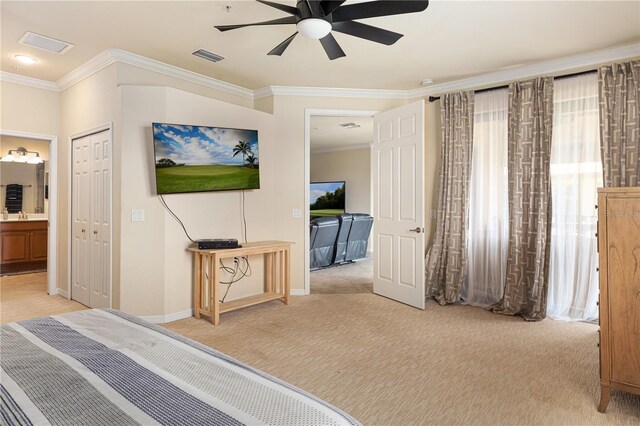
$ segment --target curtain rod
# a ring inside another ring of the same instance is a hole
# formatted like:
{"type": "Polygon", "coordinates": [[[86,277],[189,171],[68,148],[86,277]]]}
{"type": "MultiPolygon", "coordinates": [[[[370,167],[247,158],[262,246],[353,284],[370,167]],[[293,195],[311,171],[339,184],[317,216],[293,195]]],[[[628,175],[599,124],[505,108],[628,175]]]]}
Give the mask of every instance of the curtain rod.
{"type": "MultiPolygon", "coordinates": [[[[553,77],[554,80],[568,78],[595,73],[598,71],[594,70],[589,70],[587,71],[578,72],[557,76],[553,77]]],[[[507,85],[503,85],[499,86],[473,91],[476,94],[496,90],[504,89],[510,87],[507,85]]],[[[440,99],[440,96],[429,96],[429,102],[433,102],[440,99]]]]}

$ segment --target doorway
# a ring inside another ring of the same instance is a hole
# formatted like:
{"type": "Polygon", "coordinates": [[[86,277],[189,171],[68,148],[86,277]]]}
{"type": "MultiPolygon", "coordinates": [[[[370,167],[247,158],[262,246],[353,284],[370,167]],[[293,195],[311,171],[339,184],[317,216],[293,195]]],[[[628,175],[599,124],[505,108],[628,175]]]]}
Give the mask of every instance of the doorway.
{"type": "MultiPolygon", "coordinates": [[[[379,113],[368,111],[305,110],[305,213],[308,218],[311,211],[311,145],[313,126],[313,117],[373,117],[373,129],[371,141],[370,164],[372,213],[368,218],[372,222],[366,234],[373,242],[372,262],[373,276],[373,293],[422,309],[425,308],[424,252],[425,238],[424,154],[425,150],[424,130],[425,108],[424,99],[379,113]]],[[[326,226],[338,228],[337,233],[323,233],[320,239],[320,230],[325,223],[314,223],[305,234],[305,295],[311,292],[310,266],[334,266],[339,261],[341,225],[334,219],[326,218],[326,226]],[[331,245],[331,235],[335,236],[335,246],[331,245]]],[[[348,240],[350,244],[356,218],[354,214],[348,240]]],[[[354,128],[358,123],[346,122],[341,127],[354,128]]],[[[338,193],[326,194],[328,199],[335,199],[338,193]]],[[[321,207],[315,204],[314,209],[321,207]]]]}
{"type": "Polygon", "coordinates": [[[372,292],[372,254],[371,233],[366,230],[367,224],[361,220],[359,224],[367,235],[364,251],[360,242],[360,250],[351,250],[347,258],[336,256],[336,249],[345,255],[348,233],[343,230],[352,224],[343,221],[343,217],[337,218],[343,213],[352,214],[357,213],[360,219],[365,219],[373,213],[370,161],[371,144],[373,137],[373,117],[375,111],[333,110],[306,110],[305,218],[336,229],[328,229],[329,233],[336,232],[335,249],[333,235],[326,235],[331,241],[320,242],[321,246],[328,246],[311,252],[311,243],[318,247],[315,231],[307,232],[305,239],[306,250],[305,263],[305,294],[318,293],[347,293],[372,292]],[[330,197],[335,201],[334,193],[342,197],[342,205],[325,205],[320,202],[330,197]],[[339,227],[343,231],[338,238],[339,227]],[[319,260],[318,253],[324,258],[319,260]]]}
{"type": "Polygon", "coordinates": [[[2,274],[20,274],[20,283],[45,291],[50,295],[58,294],[57,279],[57,137],[18,131],[0,130],[0,152],[2,167],[0,203],[3,211],[2,222],[2,274]]]}

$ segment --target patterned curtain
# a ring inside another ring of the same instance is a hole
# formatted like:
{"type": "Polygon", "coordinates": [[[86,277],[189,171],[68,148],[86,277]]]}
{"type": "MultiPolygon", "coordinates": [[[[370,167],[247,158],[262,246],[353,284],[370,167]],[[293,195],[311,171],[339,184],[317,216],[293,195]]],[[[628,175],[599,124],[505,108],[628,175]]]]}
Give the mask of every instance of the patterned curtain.
{"type": "Polygon", "coordinates": [[[468,213],[469,188],[472,146],[474,97],[473,92],[461,92],[443,95],[441,99],[441,125],[442,133],[440,187],[438,203],[436,235],[426,257],[426,297],[432,297],[442,305],[459,301],[465,275],[467,256],[467,242],[466,233],[468,213]]]}
{"type": "Polygon", "coordinates": [[[601,152],[604,172],[604,187],[625,187],[640,186],[640,71],[640,60],[601,67],[598,71],[600,115],[601,152]]]}
{"type": "Polygon", "coordinates": [[[507,252],[507,267],[503,299],[491,307],[494,312],[512,315],[521,315],[527,320],[540,320],[546,317],[546,301],[548,281],[551,231],[551,204],[550,163],[553,111],[553,78],[548,77],[509,84],[508,168],[509,187],[509,240],[507,252]]]}

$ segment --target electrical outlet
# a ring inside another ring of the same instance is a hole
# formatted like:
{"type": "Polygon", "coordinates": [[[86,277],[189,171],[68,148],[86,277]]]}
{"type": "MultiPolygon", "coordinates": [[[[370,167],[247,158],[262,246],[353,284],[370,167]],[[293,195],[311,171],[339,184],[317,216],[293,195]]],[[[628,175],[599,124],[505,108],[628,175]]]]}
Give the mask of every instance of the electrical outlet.
{"type": "Polygon", "coordinates": [[[302,210],[300,209],[293,209],[292,212],[292,217],[295,218],[301,218],[302,216],[302,210]]]}
{"type": "Polygon", "coordinates": [[[144,216],[145,211],[141,209],[132,209],[131,214],[131,221],[134,222],[140,222],[145,220],[145,214],[144,216]]]}

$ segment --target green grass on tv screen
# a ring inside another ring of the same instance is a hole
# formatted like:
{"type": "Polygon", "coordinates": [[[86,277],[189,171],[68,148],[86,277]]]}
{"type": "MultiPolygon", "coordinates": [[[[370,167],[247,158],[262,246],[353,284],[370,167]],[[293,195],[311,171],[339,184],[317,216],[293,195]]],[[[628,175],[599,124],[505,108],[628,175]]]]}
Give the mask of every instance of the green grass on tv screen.
{"type": "Polygon", "coordinates": [[[247,189],[255,189],[259,188],[259,169],[242,166],[218,165],[186,165],[173,167],[156,168],[156,172],[157,188],[158,194],[169,193],[198,192],[220,190],[247,189]]]}
{"type": "Polygon", "coordinates": [[[310,211],[310,215],[314,217],[335,217],[336,215],[344,213],[344,209],[320,209],[318,210],[312,210],[310,211]]]}

